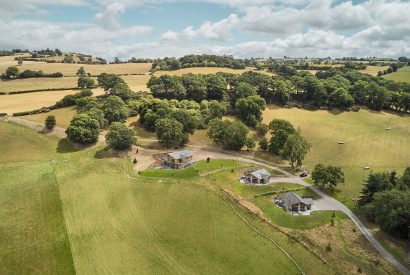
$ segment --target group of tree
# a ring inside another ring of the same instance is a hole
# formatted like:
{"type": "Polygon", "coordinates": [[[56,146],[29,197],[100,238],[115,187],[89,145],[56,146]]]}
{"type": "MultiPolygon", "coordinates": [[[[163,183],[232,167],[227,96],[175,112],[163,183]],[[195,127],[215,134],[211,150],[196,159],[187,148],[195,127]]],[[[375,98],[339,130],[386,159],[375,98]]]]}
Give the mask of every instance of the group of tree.
{"type": "Polygon", "coordinates": [[[178,59],[173,57],[166,57],[163,59],[159,59],[153,60],[152,65],[152,70],[176,70],[181,68],[198,67],[224,67],[236,69],[245,69],[245,61],[240,59],[236,59],[232,56],[228,56],[208,55],[202,54],[204,55],[190,55],[184,56],[178,59]]]}
{"type": "Polygon", "coordinates": [[[388,74],[395,72],[397,72],[397,70],[404,66],[407,62],[394,62],[396,63],[391,63],[387,69],[382,71],[380,71],[378,72],[378,76],[380,76],[388,74]]]}
{"type": "Polygon", "coordinates": [[[395,171],[390,172],[378,172],[370,174],[362,189],[362,194],[358,201],[359,205],[369,219],[377,224],[385,231],[397,237],[410,239],[410,167],[407,167],[400,178],[395,171]]]}
{"type": "Polygon", "coordinates": [[[45,74],[43,71],[39,70],[40,71],[25,70],[21,73],[18,68],[14,66],[12,66],[7,68],[5,73],[0,76],[2,77],[0,78],[9,80],[14,79],[35,78],[48,77],[52,78],[56,78],[63,77],[63,73],[59,72],[49,74],[45,74]]]}
{"type": "Polygon", "coordinates": [[[209,127],[207,132],[207,136],[215,143],[221,145],[226,149],[240,151],[245,145],[251,150],[254,146],[253,138],[248,136],[249,131],[246,125],[239,121],[222,120],[219,118],[215,118],[209,122],[209,127]]]}

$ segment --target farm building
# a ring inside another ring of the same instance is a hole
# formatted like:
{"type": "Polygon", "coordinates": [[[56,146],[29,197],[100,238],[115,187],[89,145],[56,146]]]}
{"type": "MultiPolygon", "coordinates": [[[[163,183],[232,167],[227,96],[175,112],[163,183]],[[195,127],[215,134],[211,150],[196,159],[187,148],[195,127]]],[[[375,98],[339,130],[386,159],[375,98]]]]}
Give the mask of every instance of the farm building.
{"type": "Polygon", "coordinates": [[[174,169],[177,169],[184,168],[191,165],[192,157],[193,155],[191,151],[187,150],[182,150],[184,151],[179,151],[168,153],[164,156],[161,159],[164,165],[174,169]]]}
{"type": "Polygon", "coordinates": [[[249,182],[254,183],[263,184],[268,183],[271,176],[271,174],[267,171],[264,169],[260,169],[250,173],[248,177],[249,178],[249,182]]]}
{"type": "Polygon", "coordinates": [[[293,192],[287,192],[281,199],[280,201],[281,205],[285,210],[293,212],[303,212],[309,210],[311,210],[311,207],[313,203],[311,198],[303,198],[301,197],[297,194],[293,192]]]}

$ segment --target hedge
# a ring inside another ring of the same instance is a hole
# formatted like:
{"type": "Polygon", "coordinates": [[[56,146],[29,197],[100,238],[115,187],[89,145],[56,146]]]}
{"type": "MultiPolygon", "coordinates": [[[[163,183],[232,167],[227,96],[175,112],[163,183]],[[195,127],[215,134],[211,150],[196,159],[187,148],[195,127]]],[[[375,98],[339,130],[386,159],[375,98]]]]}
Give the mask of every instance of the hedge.
{"type": "Polygon", "coordinates": [[[76,87],[72,87],[74,88],[58,88],[40,89],[31,90],[19,91],[14,91],[7,93],[10,94],[17,94],[28,93],[37,92],[52,91],[56,91],[73,90],[80,90],[80,88],[76,87]]]}
{"type": "Polygon", "coordinates": [[[0,113],[0,117],[4,117],[7,116],[7,113],[0,113]]]}

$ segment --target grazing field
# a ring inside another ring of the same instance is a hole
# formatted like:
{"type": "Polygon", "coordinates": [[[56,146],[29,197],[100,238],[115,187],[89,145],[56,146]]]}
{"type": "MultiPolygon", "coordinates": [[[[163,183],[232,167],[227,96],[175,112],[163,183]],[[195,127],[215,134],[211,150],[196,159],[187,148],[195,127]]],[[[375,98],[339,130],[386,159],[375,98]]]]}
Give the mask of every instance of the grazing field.
{"type": "Polygon", "coordinates": [[[124,79],[124,80],[134,92],[145,91],[149,91],[148,87],[147,89],[147,84],[151,76],[147,74],[145,75],[125,75],[121,77],[124,79]]]}
{"type": "MultiPolygon", "coordinates": [[[[55,104],[58,100],[62,99],[65,95],[77,93],[79,90],[63,90],[59,91],[48,91],[42,92],[28,93],[8,95],[0,95],[0,112],[11,114],[15,112],[29,111],[43,107],[47,107],[55,104]]],[[[94,95],[101,95],[105,92],[99,88],[93,90],[94,95]]]]}
{"type": "MultiPolygon", "coordinates": [[[[122,158],[98,159],[94,157],[99,148],[93,148],[82,151],[75,151],[64,140],[60,141],[50,136],[41,135],[32,130],[19,125],[0,121],[1,131],[7,135],[0,135],[0,150],[5,153],[0,155],[0,163],[7,165],[7,170],[2,169],[2,177],[7,185],[0,189],[0,200],[7,197],[7,204],[20,211],[1,211],[2,226],[9,225],[13,228],[2,233],[24,231],[24,242],[16,236],[0,238],[0,247],[3,273],[18,273],[67,274],[74,273],[73,265],[77,274],[127,274],[131,273],[146,274],[182,273],[187,274],[273,274],[277,272],[293,274],[298,272],[296,266],[271,242],[252,231],[232,210],[231,206],[214,191],[202,185],[198,178],[184,181],[161,178],[129,177],[130,162],[122,158]],[[16,171],[26,171],[12,167],[16,161],[23,161],[30,169],[22,175],[16,171]],[[55,175],[50,162],[37,163],[45,158],[54,158],[55,175]],[[60,195],[52,188],[51,183],[59,187],[60,195]],[[64,220],[67,234],[62,230],[64,220]],[[38,201],[44,203],[33,207],[38,201]],[[27,223],[33,221],[33,226],[27,223]]],[[[280,244],[296,261],[306,273],[333,274],[333,270],[299,244],[236,207],[237,211],[256,227],[280,244]]]]}
{"type": "MultiPolygon", "coordinates": [[[[256,71],[253,67],[248,67],[244,69],[235,69],[219,67],[193,67],[191,68],[185,68],[173,71],[158,71],[153,74],[156,76],[158,76],[166,74],[171,75],[181,76],[181,75],[189,73],[198,74],[213,74],[218,72],[222,72],[236,74],[241,74],[248,71],[256,71]]],[[[257,71],[257,72],[269,74],[273,75],[272,73],[264,71],[257,71]]]]}
{"type": "MultiPolygon", "coordinates": [[[[148,73],[151,68],[151,63],[135,63],[113,64],[78,64],[56,63],[35,62],[29,63],[24,62],[21,66],[17,66],[19,71],[30,70],[41,70],[45,73],[50,73],[61,72],[65,76],[76,76],[76,72],[80,67],[84,67],[87,73],[89,73],[93,76],[103,73],[124,74],[143,74],[148,73]]],[[[12,66],[7,62],[2,63],[0,59],[0,74],[4,73],[9,66],[12,66]]]]}
{"type": "Polygon", "coordinates": [[[410,116],[401,116],[391,113],[362,110],[358,112],[316,111],[310,111],[299,109],[285,109],[270,105],[263,113],[263,121],[268,124],[273,118],[280,118],[288,120],[297,128],[301,129],[303,135],[311,145],[311,150],[305,162],[311,172],[315,165],[320,162],[326,164],[341,166],[345,173],[346,183],[338,186],[341,191],[339,199],[343,200],[342,196],[346,196],[349,200],[354,199],[359,195],[363,182],[371,171],[379,171],[395,169],[400,173],[410,162],[410,116]],[[364,170],[364,166],[369,166],[371,170],[364,170]],[[344,145],[339,145],[338,141],[343,141],[344,145]],[[387,127],[392,129],[386,132],[387,127]]]}
{"type": "Polygon", "coordinates": [[[399,82],[410,82],[410,66],[406,66],[401,68],[398,70],[399,71],[389,74],[382,76],[387,79],[392,80],[399,82]]]}
{"type": "Polygon", "coordinates": [[[41,123],[44,123],[47,116],[51,115],[55,116],[57,125],[64,128],[68,128],[73,117],[77,112],[75,107],[68,107],[66,108],[62,108],[53,110],[47,113],[41,113],[33,115],[24,116],[23,118],[33,121],[41,123]]]}
{"type": "Polygon", "coordinates": [[[78,77],[63,77],[61,78],[33,78],[12,80],[6,81],[0,80],[0,92],[12,92],[17,91],[44,90],[56,88],[63,88],[72,89],[77,87],[77,83],[78,77]]]}
{"type": "Polygon", "coordinates": [[[360,70],[361,73],[368,74],[375,76],[377,76],[379,71],[383,71],[388,69],[390,67],[388,66],[372,66],[368,65],[365,70],[360,70]]]}

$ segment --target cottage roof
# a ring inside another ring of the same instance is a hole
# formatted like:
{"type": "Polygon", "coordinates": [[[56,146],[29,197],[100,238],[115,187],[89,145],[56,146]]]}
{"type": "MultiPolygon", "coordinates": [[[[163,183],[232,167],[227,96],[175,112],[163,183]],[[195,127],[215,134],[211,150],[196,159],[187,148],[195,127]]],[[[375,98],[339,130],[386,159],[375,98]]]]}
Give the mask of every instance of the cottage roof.
{"type": "Polygon", "coordinates": [[[261,169],[257,170],[251,173],[251,175],[259,179],[263,179],[268,178],[272,175],[266,170],[264,169],[261,169]]]}
{"type": "Polygon", "coordinates": [[[169,156],[175,159],[185,159],[192,156],[192,152],[188,150],[181,150],[183,151],[179,151],[168,153],[169,156]]]}
{"type": "Polygon", "coordinates": [[[312,203],[312,199],[304,198],[301,197],[297,194],[293,192],[287,192],[282,198],[284,204],[288,205],[292,205],[296,204],[301,203],[308,205],[311,205],[312,203]]]}

